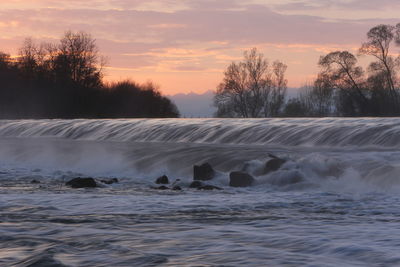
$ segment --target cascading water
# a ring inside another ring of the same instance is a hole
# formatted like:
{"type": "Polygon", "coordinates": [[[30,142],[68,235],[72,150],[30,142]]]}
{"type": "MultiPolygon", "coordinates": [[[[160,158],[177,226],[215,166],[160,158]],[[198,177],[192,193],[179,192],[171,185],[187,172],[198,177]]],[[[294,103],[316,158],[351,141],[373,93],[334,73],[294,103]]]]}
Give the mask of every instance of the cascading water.
{"type": "Polygon", "coordinates": [[[400,191],[400,118],[324,118],[320,119],[165,119],[105,120],[0,120],[0,266],[180,266],[184,265],[271,266],[285,265],[362,266],[399,266],[400,260],[396,249],[400,242],[397,231],[400,214],[397,195],[400,191]],[[217,177],[209,182],[224,189],[220,191],[203,192],[187,188],[192,179],[193,165],[208,162],[217,170],[217,177]],[[120,183],[95,189],[72,189],[65,186],[67,180],[79,176],[88,176],[100,179],[118,177],[120,183]],[[238,189],[229,187],[229,172],[243,169],[255,176],[256,182],[251,188],[238,189]],[[183,192],[152,190],[155,179],[162,174],[182,181],[183,192]],[[277,171],[265,174],[260,173],[271,154],[286,159],[286,163],[277,171]],[[40,184],[30,184],[34,179],[40,184]]]}
{"type": "Polygon", "coordinates": [[[132,120],[82,120],[0,121],[0,137],[39,137],[72,139],[77,140],[108,141],[162,142],[185,143],[231,144],[294,146],[320,146],[337,147],[356,146],[360,148],[371,146],[380,146],[386,148],[400,148],[400,120],[396,118],[374,118],[358,119],[329,118],[327,119],[198,119],[170,119],[148,120],[144,119],[132,120]]]}
{"type": "MultiPolygon", "coordinates": [[[[34,169],[68,172],[81,175],[126,177],[138,182],[151,182],[158,175],[167,174],[189,182],[192,178],[192,165],[209,161],[220,173],[222,186],[228,184],[228,172],[242,169],[245,164],[253,170],[262,167],[268,157],[268,153],[277,154],[290,160],[281,171],[280,175],[293,175],[294,172],[313,184],[327,183],[326,178],[341,178],[347,176],[356,176],[367,183],[388,187],[397,186],[397,167],[399,156],[397,150],[400,146],[400,118],[369,118],[359,119],[326,118],[322,119],[166,119],[148,120],[144,119],[130,120],[42,120],[0,121],[0,158],[4,166],[28,167],[34,169]]],[[[268,183],[269,176],[259,178],[261,184],[268,183]]],[[[274,182],[279,173],[274,173],[274,182]]]]}

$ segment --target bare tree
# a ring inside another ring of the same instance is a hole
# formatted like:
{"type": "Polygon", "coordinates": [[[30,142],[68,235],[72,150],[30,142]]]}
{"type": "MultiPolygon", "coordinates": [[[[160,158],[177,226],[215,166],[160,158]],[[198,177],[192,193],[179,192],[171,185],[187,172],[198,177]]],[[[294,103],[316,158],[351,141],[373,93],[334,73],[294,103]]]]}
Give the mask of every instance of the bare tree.
{"type": "Polygon", "coordinates": [[[360,49],[360,54],[369,55],[374,57],[379,61],[371,63],[370,69],[373,74],[379,74],[381,71],[386,78],[386,88],[389,92],[392,100],[393,110],[395,112],[399,110],[399,101],[395,83],[396,79],[396,61],[394,57],[390,53],[391,44],[395,41],[400,44],[400,25],[398,24],[397,26],[387,25],[379,25],[371,29],[367,34],[367,42],[363,43],[360,49]]]}
{"type": "Polygon", "coordinates": [[[75,33],[68,31],[61,40],[57,48],[56,53],[55,68],[59,69],[60,73],[67,74],[67,78],[85,87],[94,87],[99,86],[103,74],[102,73],[103,61],[99,54],[99,52],[95,40],[89,34],[82,32],[75,33]]]}
{"type": "Polygon", "coordinates": [[[368,105],[369,103],[366,90],[363,89],[365,81],[363,69],[359,66],[357,66],[357,60],[354,55],[347,51],[334,51],[320,58],[319,65],[322,69],[322,70],[317,79],[316,83],[323,87],[329,87],[335,90],[340,90],[339,95],[346,95],[352,102],[352,106],[356,109],[352,111],[360,115],[368,113],[368,105]]]}
{"type": "Polygon", "coordinates": [[[216,115],[220,117],[259,117],[263,116],[276,115],[283,106],[287,82],[285,78],[286,65],[279,62],[275,62],[271,70],[268,62],[261,53],[258,53],[257,48],[244,52],[244,60],[238,63],[232,62],[224,73],[224,80],[218,87],[214,99],[214,104],[218,109],[216,115]]]}
{"type": "Polygon", "coordinates": [[[275,61],[272,66],[273,68],[271,78],[270,89],[265,91],[268,91],[270,97],[264,97],[264,116],[269,117],[278,116],[282,109],[285,102],[285,98],[287,89],[287,80],[285,77],[285,73],[287,69],[287,65],[279,61],[275,61]]]}
{"type": "Polygon", "coordinates": [[[31,38],[26,38],[22,46],[19,50],[19,56],[18,60],[19,62],[19,66],[25,76],[31,78],[35,71],[38,67],[38,47],[31,38]]]}
{"type": "Polygon", "coordinates": [[[0,68],[5,68],[9,66],[7,65],[9,65],[11,61],[11,57],[10,55],[0,51],[0,68]]]}
{"type": "Polygon", "coordinates": [[[303,86],[305,87],[300,88],[300,91],[298,99],[299,101],[307,112],[306,113],[307,116],[318,117],[322,117],[332,115],[333,109],[333,97],[334,91],[328,84],[324,83],[326,79],[320,75],[313,85],[303,86]]]}

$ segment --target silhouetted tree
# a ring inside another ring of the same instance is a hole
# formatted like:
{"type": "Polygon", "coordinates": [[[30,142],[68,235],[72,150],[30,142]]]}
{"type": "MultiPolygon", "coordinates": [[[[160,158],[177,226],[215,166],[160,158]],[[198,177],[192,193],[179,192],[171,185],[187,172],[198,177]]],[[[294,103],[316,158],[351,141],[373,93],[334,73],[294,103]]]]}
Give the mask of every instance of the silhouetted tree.
{"type": "Polygon", "coordinates": [[[398,65],[395,58],[390,55],[391,44],[395,41],[399,43],[400,27],[399,23],[397,26],[387,25],[379,25],[371,29],[367,34],[367,42],[364,42],[359,50],[360,54],[370,55],[376,58],[377,62],[372,62],[369,68],[372,76],[377,76],[380,82],[382,82],[381,86],[382,90],[388,90],[390,97],[388,100],[391,100],[386,104],[391,104],[394,113],[400,112],[399,101],[399,96],[396,88],[396,68],[398,65]],[[384,76],[384,80],[380,79],[384,76]]]}
{"type": "Polygon", "coordinates": [[[104,87],[102,104],[105,108],[102,117],[116,118],[137,117],[147,117],[151,118],[162,117],[179,117],[179,112],[175,105],[167,98],[163,97],[159,92],[157,86],[152,83],[148,83],[141,85],[129,80],[110,84],[104,87]]]}
{"type": "Polygon", "coordinates": [[[216,116],[221,117],[256,117],[277,115],[282,109],[286,92],[286,88],[287,82],[285,78],[286,65],[280,62],[274,62],[271,70],[267,61],[262,54],[258,52],[256,48],[244,53],[244,60],[238,63],[232,62],[228,67],[224,74],[224,80],[218,87],[214,99],[214,104],[217,108],[216,116]]]}
{"type": "Polygon", "coordinates": [[[263,106],[264,113],[264,117],[272,117],[280,115],[285,102],[285,98],[287,90],[287,79],[285,78],[285,74],[287,69],[287,65],[278,61],[273,62],[271,78],[270,86],[271,87],[263,91],[265,92],[264,99],[264,108],[263,106]]]}
{"type": "Polygon", "coordinates": [[[93,88],[101,86],[101,80],[103,76],[102,69],[103,61],[99,54],[97,46],[94,39],[88,34],[81,32],[75,33],[68,31],[61,40],[57,50],[55,58],[53,63],[53,67],[58,79],[65,81],[72,81],[82,87],[93,88]]]}
{"type": "Polygon", "coordinates": [[[357,60],[355,56],[347,51],[336,51],[320,58],[319,65],[322,69],[321,73],[320,73],[316,82],[320,87],[333,89],[337,91],[339,97],[338,101],[346,99],[346,104],[343,106],[347,108],[350,101],[353,108],[349,111],[342,109],[342,103],[339,102],[337,106],[337,111],[343,115],[367,115],[369,112],[369,103],[366,90],[363,88],[365,81],[364,72],[361,67],[357,66],[357,60]]]}
{"type": "Polygon", "coordinates": [[[26,39],[19,51],[18,57],[14,59],[5,53],[0,53],[0,118],[114,118],[121,117],[125,118],[134,117],[179,117],[179,112],[174,104],[168,99],[162,96],[155,85],[151,83],[141,85],[128,81],[107,85],[103,84],[103,72],[102,68],[104,61],[100,55],[94,39],[88,34],[81,32],[77,33],[67,32],[58,44],[36,44],[30,39],[26,39]]]}
{"type": "Polygon", "coordinates": [[[283,116],[286,117],[306,117],[310,116],[309,114],[309,110],[300,99],[300,98],[296,97],[298,98],[293,98],[289,99],[285,106],[283,113],[283,116]]]}

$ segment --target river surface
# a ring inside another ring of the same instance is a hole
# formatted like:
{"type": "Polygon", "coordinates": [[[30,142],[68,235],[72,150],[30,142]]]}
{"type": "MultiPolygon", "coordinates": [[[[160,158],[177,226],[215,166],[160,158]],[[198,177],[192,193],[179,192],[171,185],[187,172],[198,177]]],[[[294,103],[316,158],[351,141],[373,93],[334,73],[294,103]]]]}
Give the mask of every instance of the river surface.
{"type": "Polygon", "coordinates": [[[0,120],[0,266],[37,267],[80,266],[340,266],[400,266],[400,118],[360,118],[349,119],[328,118],[324,119],[256,119],[252,120],[226,119],[102,120],[0,120]],[[193,178],[193,165],[208,162],[217,170],[217,176],[208,183],[221,187],[222,191],[201,191],[187,188],[193,178]],[[73,189],[65,186],[65,182],[76,177],[92,177],[96,180],[118,178],[120,183],[90,189],[73,189]],[[229,188],[229,172],[243,169],[252,174],[257,181],[253,186],[246,188],[229,188]],[[165,174],[172,180],[180,179],[181,191],[153,190],[155,178],[165,174]],[[277,171],[259,176],[259,171],[270,158],[270,154],[286,159],[286,163],[277,171]],[[32,185],[32,179],[41,182],[32,185]]]}

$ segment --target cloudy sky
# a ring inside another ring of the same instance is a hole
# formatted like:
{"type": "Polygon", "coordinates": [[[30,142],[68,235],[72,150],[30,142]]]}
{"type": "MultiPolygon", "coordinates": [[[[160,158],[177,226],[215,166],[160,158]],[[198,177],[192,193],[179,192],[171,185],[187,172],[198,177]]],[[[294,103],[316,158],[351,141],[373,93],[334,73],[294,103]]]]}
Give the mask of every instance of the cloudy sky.
{"type": "Polygon", "coordinates": [[[369,28],[378,24],[395,24],[399,22],[400,0],[193,0],[5,0],[0,2],[0,51],[16,54],[17,48],[27,36],[39,41],[57,41],[66,30],[89,32],[96,39],[102,53],[108,57],[107,80],[115,80],[129,78],[141,82],[152,80],[160,85],[163,92],[169,94],[192,91],[199,93],[215,88],[221,79],[225,68],[232,61],[241,59],[244,50],[256,47],[270,60],[280,59],[289,66],[287,74],[290,88],[300,86],[312,80],[318,69],[316,65],[320,55],[339,49],[356,51],[369,28]]]}

